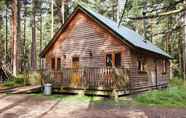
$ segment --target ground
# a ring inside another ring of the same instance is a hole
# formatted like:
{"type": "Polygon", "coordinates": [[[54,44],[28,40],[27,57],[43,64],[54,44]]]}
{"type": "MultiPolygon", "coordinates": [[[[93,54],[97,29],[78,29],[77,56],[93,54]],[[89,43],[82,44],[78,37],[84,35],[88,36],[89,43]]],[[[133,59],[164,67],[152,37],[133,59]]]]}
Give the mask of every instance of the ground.
{"type": "Polygon", "coordinates": [[[44,96],[40,94],[5,94],[0,94],[0,118],[186,118],[186,109],[184,108],[176,108],[154,107],[149,107],[147,106],[145,107],[133,105],[128,97],[122,97],[123,101],[122,103],[117,104],[108,100],[105,98],[99,97],[93,98],[95,97],[82,97],[65,95],[58,97],[60,96],[52,96],[50,97],[44,96]]]}

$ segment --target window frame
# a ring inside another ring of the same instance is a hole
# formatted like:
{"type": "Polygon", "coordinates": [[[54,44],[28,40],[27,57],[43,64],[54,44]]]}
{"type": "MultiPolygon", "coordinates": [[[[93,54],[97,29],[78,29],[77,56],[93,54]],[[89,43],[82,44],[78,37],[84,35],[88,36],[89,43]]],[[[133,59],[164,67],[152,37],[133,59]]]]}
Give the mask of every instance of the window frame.
{"type": "Polygon", "coordinates": [[[121,67],[122,65],[122,52],[118,51],[119,52],[106,53],[105,57],[105,61],[106,67],[113,67],[113,66],[117,67],[121,67]],[[118,53],[120,56],[119,60],[120,58],[119,63],[115,61],[117,61],[116,56],[118,53]],[[108,56],[110,58],[110,62],[106,62],[108,61],[108,56]],[[109,65],[109,63],[110,63],[110,64],[109,65]],[[117,63],[118,63],[118,64],[117,65],[117,63]]]}

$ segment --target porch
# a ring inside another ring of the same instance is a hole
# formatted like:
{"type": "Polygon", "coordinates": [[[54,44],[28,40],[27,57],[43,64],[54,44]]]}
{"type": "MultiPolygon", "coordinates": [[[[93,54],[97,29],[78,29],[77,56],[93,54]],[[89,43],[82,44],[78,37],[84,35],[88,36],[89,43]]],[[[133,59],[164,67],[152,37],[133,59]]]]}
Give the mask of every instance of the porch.
{"type": "Polygon", "coordinates": [[[57,89],[64,93],[81,93],[103,95],[109,95],[113,94],[113,89],[118,95],[127,94],[128,94],[130,85],[129,78],[129,69],[125,68],[121,68],[101,67],[87,67],[85,68],[64,68],[59,71],[54,71],[44,70],[42,73],[44,79],[44,83],[48,83],[46,82],[52,83],[53,87],[55,90],[57,89]]]}

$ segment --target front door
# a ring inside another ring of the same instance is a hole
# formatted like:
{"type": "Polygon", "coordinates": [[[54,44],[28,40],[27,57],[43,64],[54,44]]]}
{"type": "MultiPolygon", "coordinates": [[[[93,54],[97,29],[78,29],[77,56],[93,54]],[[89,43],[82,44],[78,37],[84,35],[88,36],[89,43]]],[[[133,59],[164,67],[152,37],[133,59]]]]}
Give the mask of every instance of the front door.
{"type": "Polygon", "coordinates": [[[72,75],[71,86],[74,87],[78,87],[78,86],[80,82],[80,75],[79,70],[80,66],[79,61],[79,57],[73,57],[72,60],[72,75]]]}
{"type": "Polygon", "coordinates": [[[73,57],[72,60],[72,68],[77,69],[78,69],[80,65],[79,62],[79,57],[73,57]]]}

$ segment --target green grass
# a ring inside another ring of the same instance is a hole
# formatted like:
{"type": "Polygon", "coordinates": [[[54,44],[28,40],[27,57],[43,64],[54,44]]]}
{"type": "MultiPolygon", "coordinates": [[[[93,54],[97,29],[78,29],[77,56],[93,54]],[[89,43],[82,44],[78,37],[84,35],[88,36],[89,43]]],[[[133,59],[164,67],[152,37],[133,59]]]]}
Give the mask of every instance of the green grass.
{"type": "Polygon", "coordinates": [[[31,85],[37,85],[41,84],[41,78],[39,74],[40,73],[34,72],[30,73],[29,74],[29,75],[25,73],[26,74],[19,74],[15,77],[12,78],[8,81],[4,83],[3,83],[2,87],[3,86],[6,88],[10,88],[22,86],[31,85]]]}
{"type": "Polygon", "coordinates": [[[183,81],[178,79],[173,79],[170,83],[170,87],[166,89],[162,90],[159,90],[149,91],[141,95],[136,96],[134,99],[135,101],[141,105],[153,106],[168,107],[186,107],[186,86],[185,86],[183,81]]]}
{"type": "Polygon", "coordinates": [[[4,83],[3,85],[6,87],[11,87],[9,88],[14,87],[25,85],[24,84],[24,78],[20,77],[16,77],[18,78],[14,78],[13,80],[10,80],[4,83]]]}

